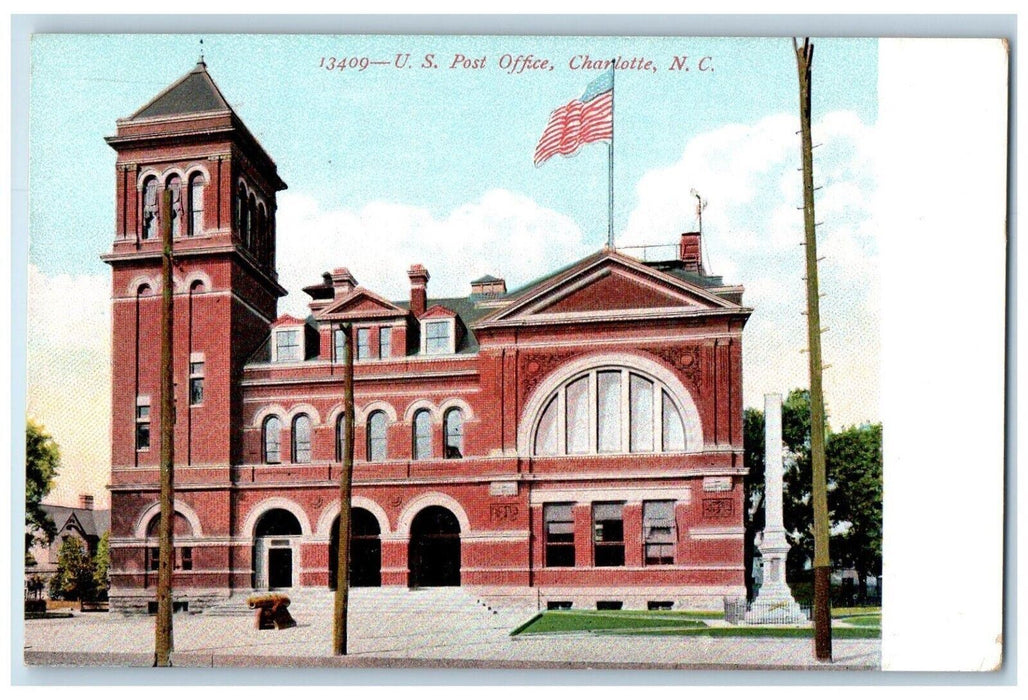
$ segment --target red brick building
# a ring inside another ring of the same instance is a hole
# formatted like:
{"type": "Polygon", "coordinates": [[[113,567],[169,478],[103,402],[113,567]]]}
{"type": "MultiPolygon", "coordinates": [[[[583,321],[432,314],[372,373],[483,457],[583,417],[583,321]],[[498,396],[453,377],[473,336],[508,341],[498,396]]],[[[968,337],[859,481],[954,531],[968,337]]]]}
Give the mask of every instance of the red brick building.
{"type": "Polygon", "coordinates": [[[391,586],[461,585],[532,596],[551,604],[708,605],[743,592],[742,330],[751,310],[742,306],[742,290],[705,273],[698,233],[681,234],[675,259],[646,263],[607,248],[514,291],[489,275],[471,283],[467,297],[432,299],[428,269],[410,266],[410,298],[394,302],[360,286],[349,270],[338,268],[307,288],[311,314],[305,319],[277,315],[277,300],[286,293],[276,275],[276,194],[285,188],[274,163],[223,98],[202,63],[118,126],[108,143],[117,151],[116,234],[112,251],[102,257],[113,268],[112,523],[112,609],[143,610],[154,600],[158,490],[160,259],[162,220],[170,216],[175,254],[174,318],[176,537],[175,599],[196,610],[214,599],[253,589],[334,586],[343,393],[339,325],[351,322],[356,353],[352,584],[391,586]]]}

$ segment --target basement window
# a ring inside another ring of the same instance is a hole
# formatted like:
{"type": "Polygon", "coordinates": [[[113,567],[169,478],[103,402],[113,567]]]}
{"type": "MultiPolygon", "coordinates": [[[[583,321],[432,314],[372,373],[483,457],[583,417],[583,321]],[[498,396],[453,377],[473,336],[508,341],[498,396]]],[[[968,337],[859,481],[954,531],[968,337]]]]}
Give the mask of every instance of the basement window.
{"type": "Polygon", "coordinates": [[[623,601],[597,601],[596,606],[596,610],[621,610],[623,607],[623,601]]]}

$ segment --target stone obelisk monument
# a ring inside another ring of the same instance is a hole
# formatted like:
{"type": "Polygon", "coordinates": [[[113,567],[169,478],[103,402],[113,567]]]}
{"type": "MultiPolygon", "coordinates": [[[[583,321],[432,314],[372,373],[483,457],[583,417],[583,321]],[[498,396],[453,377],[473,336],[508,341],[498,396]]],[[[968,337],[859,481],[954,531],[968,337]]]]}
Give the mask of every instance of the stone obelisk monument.
{"type": "Polygon", "coordinates": [[[807,619],[795,601],[786,582],[786,560],[790,547],[786,538],[783,520],[783,474],[784,470],[782,432],[782,399],[780,394],[765,394],[765,526],[759,548],[763,562],[763,580],[757,596],[745,618],[748,623],[778,623],[785,624],[803,622],[807,619]]]}

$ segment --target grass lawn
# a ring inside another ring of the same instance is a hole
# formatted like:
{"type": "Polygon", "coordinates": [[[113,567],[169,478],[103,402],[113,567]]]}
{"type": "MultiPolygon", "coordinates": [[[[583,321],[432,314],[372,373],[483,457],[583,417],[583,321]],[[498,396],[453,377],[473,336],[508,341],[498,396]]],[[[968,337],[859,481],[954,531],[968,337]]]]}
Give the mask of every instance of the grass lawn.
{"type": "Polygon", "coordinates": [[[662,628],[692,628],[705,626],[702,621],[681,615],[674,615],[667,612],[659,613],[646,611],[617,611],[547,611],[538,615],[526,624],[512,632],[512,636],[523,633],[538,634],[558,632],[584,632],[662,628]]]}
{"type": "MultiPolygon", "coordinates": [[[[511,636],[544,634],[583,633],[673,636],[746,637],[808,638],[813,636],[813,627],[708,626],[704,621],[723,619],[723,613],[696,611],[614,611],[568,610],[542,612],[511,632],[511,636]]],[[[880,638],[880,614],[867,614],[870,609],[862,609],[863,615],[832,615],[852,627],[833,626],[833,637],[843,639],[880,638]]]]}
{"type": "Polygon", "coordinates": [[[848,607],[832,608],[832,617],[843,617],[853,615],[870,615],[874,614],[881,615],[881,607],[872,607],[848,607]]]}
{"type": "Polygon", "coordinates": [[[875,614],[873,615],[862,615],[842,616],[835,618],[850,625],[865,627],[881,627],[881,614],[875,614]]]}

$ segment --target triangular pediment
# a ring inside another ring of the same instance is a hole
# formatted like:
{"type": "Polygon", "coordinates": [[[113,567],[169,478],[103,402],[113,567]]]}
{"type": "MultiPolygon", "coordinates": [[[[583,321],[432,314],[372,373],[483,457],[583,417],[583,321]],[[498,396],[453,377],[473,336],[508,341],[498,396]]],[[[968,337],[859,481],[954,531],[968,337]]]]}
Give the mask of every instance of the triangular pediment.
{"type": "Polygon", "coordinates": [[[398,306],[382,297],[361,287],[357,287],[350,294],[335,301],[319,312],[316,316],[318,320],[333,320],[383,318],[390,318],[407,315],[407,310],[398,306]]]}
{"type": "Polygon", "coordinates": [[[448,308],[438,304],[436,304],[425,311],[419,318],[421,320],[436,318],[453,318],[457,316],[456,312],[448,308]]]}
{"type": "Polygon", "coordinates": [[[482,320],[477,326],[484,327],[493,325],[558,322],[573,320],[631,319],[659,316],[681,316],[742,308],[698,285],[662,271],[656,270],[637,260],[613,251],[603,251],[528,289],[508,305],[482,320]]]}

